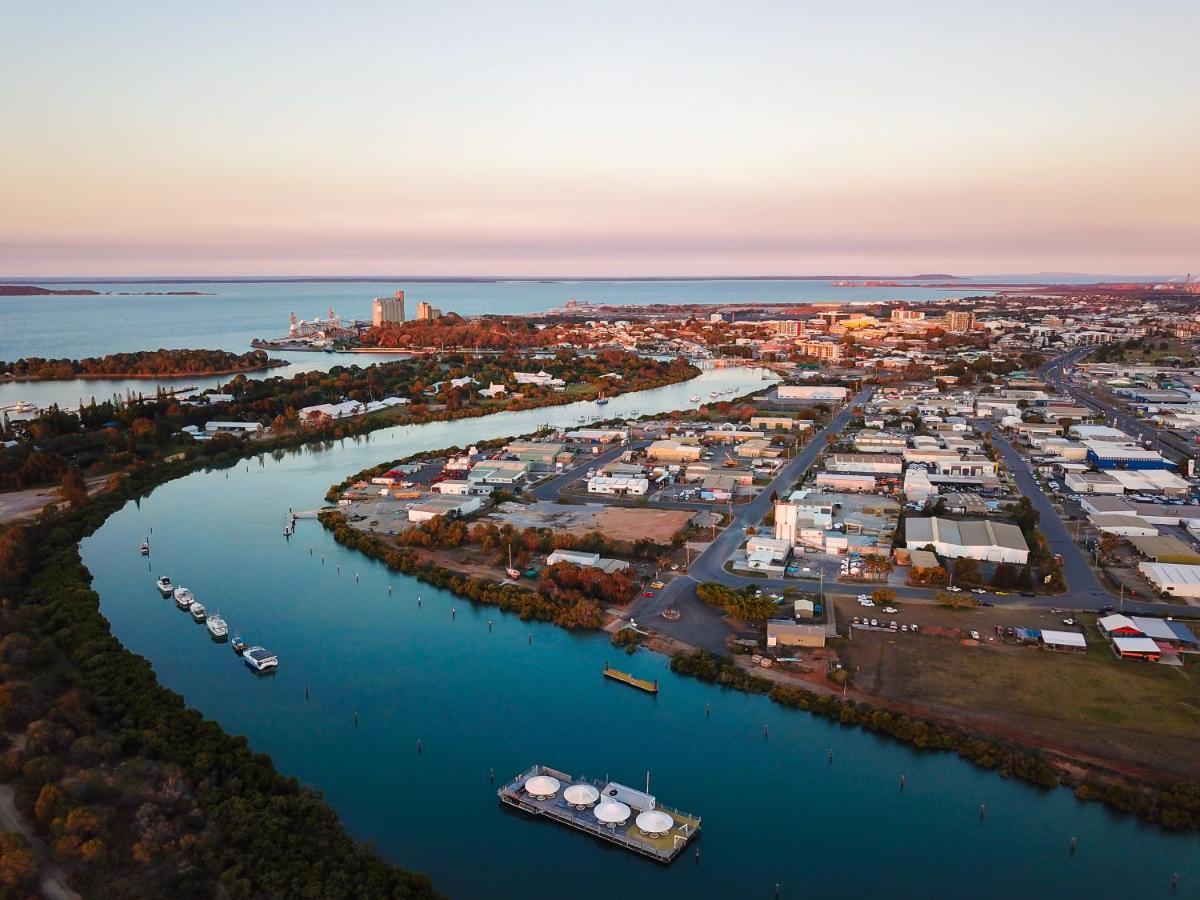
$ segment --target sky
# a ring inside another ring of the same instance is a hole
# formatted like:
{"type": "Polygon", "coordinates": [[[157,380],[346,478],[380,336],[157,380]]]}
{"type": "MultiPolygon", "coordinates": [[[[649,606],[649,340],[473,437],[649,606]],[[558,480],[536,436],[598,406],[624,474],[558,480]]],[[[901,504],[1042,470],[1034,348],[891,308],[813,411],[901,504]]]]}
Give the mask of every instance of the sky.
{"type": "Polygon", "coordinates": [[[1170,274],[1200,271],[1200,2],[1138,2],[721,2],[315,2],[0,2],[0,275],[12,277],[158,275],[767,275],[1058,272],[1170,274]]]}

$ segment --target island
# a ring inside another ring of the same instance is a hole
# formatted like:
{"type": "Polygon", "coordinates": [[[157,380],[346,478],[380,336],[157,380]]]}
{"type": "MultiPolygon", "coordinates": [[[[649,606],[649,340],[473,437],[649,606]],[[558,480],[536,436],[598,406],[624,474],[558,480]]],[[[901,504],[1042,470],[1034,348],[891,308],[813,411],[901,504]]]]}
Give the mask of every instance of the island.
{"type": "Polygon", "coordinates": [[[219,350],[193,349],[158,349],[160,350],[110,354],[105,356],[78,360],[29,357],[10,362],[0,361],[0,378],[18,381],[31,381],[120,378],[130,379],[217,376],[260,371],[287,365],[286,361],[269,357],[264,351],[258,350],[240,354],[219,350]]]}

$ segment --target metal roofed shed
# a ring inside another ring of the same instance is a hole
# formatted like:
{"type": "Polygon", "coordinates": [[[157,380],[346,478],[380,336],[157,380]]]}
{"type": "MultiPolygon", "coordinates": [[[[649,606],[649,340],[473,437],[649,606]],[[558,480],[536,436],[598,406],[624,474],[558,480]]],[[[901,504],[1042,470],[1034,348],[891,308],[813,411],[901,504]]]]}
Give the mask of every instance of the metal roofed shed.
{"type": "Polygon", "coordinates": [[[1155,562],[1191,565],[1200,564],[1200,553],[1176,537],[1164,535],[1143,537],[1139,536],[1131,538],[1130,542],[1141,555],[1155,562]]]}
{"type": "Polygon", "coordinates": [[[1114,637],[1113,642],[1114,651],[1120,659],[1138,659],[1152,661],[1157,661],[1161,656],[1162,652],[1158,645],[1152,639],[1143,637],[1114,637]]]}
{"type": "Polygon", "coordinates": [[[1200,565],[1189,565],[1143,561],[1138,564],[1138,568],[1157,591],[1164,595],[1185,598],[1200,598],[1200,565]]]}
{"type": "Polygon", "coordinates": [[[1051,630],[1042,630],[1040,636],[1042,645],[1048,650],[1063,652],[1086,652],[1086,640],[1082,633],[1051,630]]]}

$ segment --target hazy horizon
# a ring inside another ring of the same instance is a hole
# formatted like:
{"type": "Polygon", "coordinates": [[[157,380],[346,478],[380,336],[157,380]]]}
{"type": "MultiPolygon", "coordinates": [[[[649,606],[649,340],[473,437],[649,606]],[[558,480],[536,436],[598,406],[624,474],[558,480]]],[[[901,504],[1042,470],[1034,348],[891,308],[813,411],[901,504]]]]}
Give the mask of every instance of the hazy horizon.
{"type": "Polygon", "coordinates": [[[101,6],[19,4],[6,11],[0,107],[10,137],[0,149],[0,204],[11,213],[0,224],[0,278],[326,276],[331,272],[418,271],[429,277],[670,277],[786,277],[797,272],[1175,272],[1200,270],[1200,68],[1179,45],[1200,26],[1200,5],[1185,2],[962,5],[926,2],[810,8],[766,2],[637,4],[624,0],[600,8],[581,2],[464,3],[449,7],[368,2],[345,8],[277,2],[146,5],[119,1],[101,6]]]}

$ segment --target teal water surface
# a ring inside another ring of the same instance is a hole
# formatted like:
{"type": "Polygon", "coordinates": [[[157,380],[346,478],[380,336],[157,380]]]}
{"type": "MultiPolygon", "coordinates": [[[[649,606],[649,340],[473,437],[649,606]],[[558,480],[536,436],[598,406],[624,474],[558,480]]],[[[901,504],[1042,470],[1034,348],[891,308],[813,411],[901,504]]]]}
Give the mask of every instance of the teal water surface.
{"type": "MultiPolygon", "coordinates": [[[[273,758],[280,769],[321,790],[356,836],[372,842],[393,862],[429,873],[439,889],[453,897],[772,897],[778,882],[783,896],[1008,897],[1024,891],[1039,896],[1169,896],[1171,874],[1180,873],[1180,896],[1195,896],[1200,879],[1196,836],[1173,835],[1078,801],[1066,790],[1047,792],[988,773],[947,754],[927,753],[752,697],[673,676],[660,655],[619,656],[619,666],[661,682],[656,698],[601,678],[602,664],[618,658],[605,635],[571,633],[482,607],[393,573],[334,543],[317,523],[302,521],[290,543],[280,535],[286,509],[318,507],[329,484],[368,465],[421,450],[529,431],[545,422],[571,424],[594,407],[582,405],[398,428],[364,438],[180,479],[116,514],[81,547],[106,615],[125,646],[151,659],[160,679],[195,707],[273,758]],[[535,763],[639,785],[650,771],[653,790],[663,802],[703,816],[702,860],[689,854],[667,868],[500,806],[494,793],[500,781],[535,763]],[[154,589],[153,579],[166,572],[247,637],[281,654],[278,674],[259,679],[154,589]],[[150,534],[150,562],[138,556],[138,543],[150,534]]],[[[613,399],[604,414],[665,411],[686,405],[686,396],[729,386],[751,391],[763,383],[748,370],[717,370],[686,384],[613,399]]]]}

